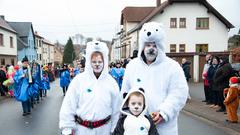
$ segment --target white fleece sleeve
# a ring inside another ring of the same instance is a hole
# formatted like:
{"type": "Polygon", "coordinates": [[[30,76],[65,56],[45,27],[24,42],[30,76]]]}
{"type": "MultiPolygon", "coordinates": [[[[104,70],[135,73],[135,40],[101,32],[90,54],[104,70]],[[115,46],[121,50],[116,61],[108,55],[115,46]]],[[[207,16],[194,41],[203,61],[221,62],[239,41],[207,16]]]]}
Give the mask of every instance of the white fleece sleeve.
{"type": "Polygon", "coordinates": [[[76,79],[78,78],[74,78],[70,84],[68,88],[67,92],[62,103],[62,104],[59,115],[59,127],[62,131],[62,133],[67,133],[67,134],[71,131],[72,133],[72,129],[74,129],[76,125],[74,115],[76,115],[77,103],[78,96],[77,98],[76,93],[76,86],[78,86],[76,79]]]}
{"type": "Polygon", "coordinates": [[[120,112],[121,101],[121,97],[117,83],[115,83],[114,86],[114,90],[115,90],[112,95],[112,112],[111,119],[112,117],[111,124],[111,132],[113,132],[115,128],[119,118],[120,112]]]}
{"type": "Polygon", "coordinates": [[[132,70],[132,66],[128,65],[131,63],[129,63],[126,68],[125,71],[124,75],[123,80],[121,91],[121,95],[123,95],[123,93],[127,92],[131,89],[130,80],[132,70]]]}
{"type": "Polygon", "coordinates": [[[168,87],[168,94],[166,98],[163,103],[159,106],[160,113],[166,122],[174,118],[180,111],[184,106],[186,102],[188,94],[188,85],[186,80],[182,69],[180,66],[176,66],[176,67],[170,69],[174,72],[171,75],[168,87]]]}

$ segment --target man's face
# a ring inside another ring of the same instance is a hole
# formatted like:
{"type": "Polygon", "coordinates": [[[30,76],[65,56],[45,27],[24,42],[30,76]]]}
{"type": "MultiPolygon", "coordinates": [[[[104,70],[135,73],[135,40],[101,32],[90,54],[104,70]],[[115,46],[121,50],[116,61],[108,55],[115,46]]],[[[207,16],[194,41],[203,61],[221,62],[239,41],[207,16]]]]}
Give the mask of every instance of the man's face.
{"type": "Polygon", "coordinates": [[[146,42],[144,48],[144,54],[147,60],[147,61],[152,62],[155,60],[158,54],[158,50],[156,44],[153,42],[146,42]]]}
{"type": "Polygon", "coordinates": [[[25,67],[29,66],[28,65],[28,61],[24,61],[23,63],[22,61],[22,66],[25,67]]]}
{"type": "Polygon", "coordinates": [[[142,95],[140,96],[135,95],[131,95],[129,98],[128,105],[130,111],[133,115],[138,116],[143,110],[144,104],[144,100],[142,95]]]}
{"type": "Polygon", "coordinates": [[[94,73],[101,73],[103,69],[104,65],[104,64],[103,60],[100,54],[96,54],[98,55],[93,55],[91,59],[91,66],[93,69],[94,73]]]}

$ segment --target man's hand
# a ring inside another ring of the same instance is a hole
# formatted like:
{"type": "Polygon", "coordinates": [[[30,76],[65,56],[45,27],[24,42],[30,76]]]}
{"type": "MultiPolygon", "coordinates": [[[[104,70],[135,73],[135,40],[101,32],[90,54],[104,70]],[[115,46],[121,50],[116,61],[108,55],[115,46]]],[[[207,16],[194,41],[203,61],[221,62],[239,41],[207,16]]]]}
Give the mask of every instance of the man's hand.
{"type": "Polygon", "coordinates": [[[153,120],[155,124],[156,125],[164,121],[164,120],[160,114],[159,112],[153,112],[151,115],[153,120]]]}

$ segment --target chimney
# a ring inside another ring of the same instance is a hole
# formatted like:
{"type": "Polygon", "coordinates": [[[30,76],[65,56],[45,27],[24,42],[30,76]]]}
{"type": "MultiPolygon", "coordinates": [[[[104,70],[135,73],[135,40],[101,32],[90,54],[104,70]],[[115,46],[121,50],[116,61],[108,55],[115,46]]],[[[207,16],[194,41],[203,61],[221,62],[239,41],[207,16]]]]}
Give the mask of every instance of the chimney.
{"type": "Polygon", "coordinates": [[[4,15],[0,15],[0,16],[4,21],[5,19],[4,15]]]}
{"type": "Polygon", "coordinates": [[[156,0],[156,5],[158,8],[161,4],[161,0],[156,0]]]}

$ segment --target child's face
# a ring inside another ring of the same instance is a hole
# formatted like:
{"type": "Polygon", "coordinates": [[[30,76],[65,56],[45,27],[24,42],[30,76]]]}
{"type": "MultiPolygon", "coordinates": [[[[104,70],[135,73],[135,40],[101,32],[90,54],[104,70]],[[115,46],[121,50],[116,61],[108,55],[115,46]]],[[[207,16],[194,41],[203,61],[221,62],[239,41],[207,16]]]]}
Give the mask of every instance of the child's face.
{"type": "Polygon", "coordinates": [[[143,110],[144,104],[144,100],[142,95],[138,96],[134,95],[131,95],[129,98],[128,106],[130,111],[133,115],[138,116],[143,110]]]}

